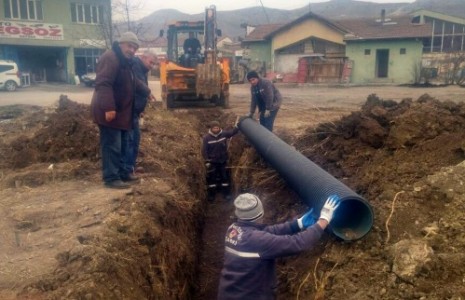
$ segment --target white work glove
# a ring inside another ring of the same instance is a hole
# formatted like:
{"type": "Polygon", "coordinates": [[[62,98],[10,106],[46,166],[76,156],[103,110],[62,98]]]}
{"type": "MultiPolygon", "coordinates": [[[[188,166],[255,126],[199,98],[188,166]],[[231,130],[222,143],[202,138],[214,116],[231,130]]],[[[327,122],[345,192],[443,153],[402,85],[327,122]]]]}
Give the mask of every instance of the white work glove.
{"type": "Polygon", "coordinates": [[[208,170],[211,166],[211,163],[208,161],[205,162],[205,166],[208,170]]]}
{"type": "Polygon", "coordinates": [[[336,195],[333,195],[329,196],[324,205],[320,213],[320,219],[324,219],[329,223],[330,223],[333,217],[334,212],[338,207],[340,203],[340,198],[336,195]]]}
{"type": "Polygon", "coordinates": [[[237,116],[234,124],[234,127],[237,128],[240,121],[241,120],[239,116],[237,116]]]}
{"type": "Polygon", "coordinates": [[[271,113],[271,111],[269,110],[265,110],[263,114],[264,118],[266,118],[270,117],[271,113]]]}

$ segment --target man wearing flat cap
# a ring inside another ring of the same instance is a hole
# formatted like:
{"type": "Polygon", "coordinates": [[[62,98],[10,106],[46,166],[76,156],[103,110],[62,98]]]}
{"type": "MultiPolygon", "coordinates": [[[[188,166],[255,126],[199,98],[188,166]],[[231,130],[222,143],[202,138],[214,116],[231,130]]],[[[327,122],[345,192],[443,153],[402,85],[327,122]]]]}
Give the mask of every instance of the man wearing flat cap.
{"type": "Polygon", "coordinates": [[[263,205],[260,199],[254,194],[247,193],[239,195],[234,201],[236,220],[228,229],[225,236],[225,245],[224,264],[221,273],[217,300],[240,300],[244,299],[265,300],[271,300],[276,299],[277,283],[275,262],[276,258],[294,255],[312,248],[318,241],[333,217],[334,212],[338,208],[340,201],[337,195],[330,196],[325,203],[317,220],[313,216],[313,208],[301,217],[281,224],[267,225],[262,224],[264,213],[263,205]]]}
{"type": "Polygon", "coordinates": [[[279,91],[271,81],[265,78],[261,78],[256,71],[249,71],[246,76],[247,79],[251,85],[251,103],[248,117],[253,117],[258,106],[260,124],[270,131],[273,131],[274,122],[282,102],[282,97],[279,91]]]}
{"type": "Polygon", "coordinates": [[[137,182],[135,175],[129,172],[125,162],[128,143],[128,131],[132,129],[132,122],[135,91],[143,92],[148,97],[150,93],[150,89],[135,77],[132,68],[132,59],[140,44],[136,35],[131,32],[126,32],[100,57],[97,66],[95,88],[91,104],[91,110],[93,121],[99,126],[102,163],[102,175],[105,187],[121,189],[129,188],[131,183],[137,182]]]}

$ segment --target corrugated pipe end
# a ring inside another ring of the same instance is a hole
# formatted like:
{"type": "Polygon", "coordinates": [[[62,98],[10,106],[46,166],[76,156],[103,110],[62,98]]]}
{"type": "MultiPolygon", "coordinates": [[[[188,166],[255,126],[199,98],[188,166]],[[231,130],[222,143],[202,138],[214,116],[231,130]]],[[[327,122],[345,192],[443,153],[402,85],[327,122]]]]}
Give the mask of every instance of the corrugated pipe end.
{"type": "Polygon", "coordinates": [[[340,205],[336,211],[333,219],[331,223],[331,230],[336,236],[346,241],[352,241],[357,240],[363,237],[371,230],[374,220],[372,207],[364,199],[354,198],[343,198],[340,205]]]}

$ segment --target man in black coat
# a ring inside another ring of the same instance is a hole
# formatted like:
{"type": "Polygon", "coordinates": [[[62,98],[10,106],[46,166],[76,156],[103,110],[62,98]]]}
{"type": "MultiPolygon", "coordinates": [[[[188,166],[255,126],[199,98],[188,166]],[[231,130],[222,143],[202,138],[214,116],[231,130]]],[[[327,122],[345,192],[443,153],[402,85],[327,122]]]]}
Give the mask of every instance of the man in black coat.
{"type": "MultiPolygon", "coordinates": [[[[155,97],[151,93],[149,96],[141,90],[136,90],[133,111],[133,128],[129,131],[128,142],[129,144],[127,154],[125,159],[125,163],[128,173],[133,174],[133,177],[138,178],[134,175],[136,168],[136,161],[139,153],[140,137],[140,124],[143,113],[147,104],[148,100],[155,101],[155,97]]],[[[148,86],[148,73],[157,62],[157,58],[155,54],[149,51],[145,51],[140,57],[134,57],[133,62],[133,71],[136,78],[148,86]]]]}

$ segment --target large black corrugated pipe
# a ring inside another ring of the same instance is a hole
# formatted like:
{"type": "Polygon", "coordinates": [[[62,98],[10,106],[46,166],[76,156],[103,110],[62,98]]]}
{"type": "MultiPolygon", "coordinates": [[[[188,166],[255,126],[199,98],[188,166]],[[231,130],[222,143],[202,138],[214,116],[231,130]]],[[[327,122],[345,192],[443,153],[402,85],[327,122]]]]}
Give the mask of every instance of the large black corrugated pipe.
{"type": "Polygon", "coordinates": [[[313,207],[315,211],[318,215],[328,196],[335,194],[340,197],[341,203],[335,214],[330,226],[333,233],[338,237],[344,240],[349,241],[359,239],[369,232],[373,224],[373,211],[368,202],[345,185],[311,161],[306,157],[284,142],[271,132],[251,118],[242,118],[238,125],[240,130],[248,139],[258,152],[285,180],[292,189],[307,203],[309,207],[313,207]]]}

